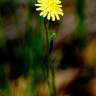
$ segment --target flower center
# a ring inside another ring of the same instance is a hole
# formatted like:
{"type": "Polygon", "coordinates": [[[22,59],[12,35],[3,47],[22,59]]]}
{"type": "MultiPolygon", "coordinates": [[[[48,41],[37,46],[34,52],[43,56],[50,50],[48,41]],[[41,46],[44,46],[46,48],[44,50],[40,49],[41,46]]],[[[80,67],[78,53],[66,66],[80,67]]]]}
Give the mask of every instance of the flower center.
{"type": "Polygon", "coordinates": [[[54,9],[56,5],[54,1],[55,0],[48,2],[48,6],[50,10],[53,10],[54,9]]]}

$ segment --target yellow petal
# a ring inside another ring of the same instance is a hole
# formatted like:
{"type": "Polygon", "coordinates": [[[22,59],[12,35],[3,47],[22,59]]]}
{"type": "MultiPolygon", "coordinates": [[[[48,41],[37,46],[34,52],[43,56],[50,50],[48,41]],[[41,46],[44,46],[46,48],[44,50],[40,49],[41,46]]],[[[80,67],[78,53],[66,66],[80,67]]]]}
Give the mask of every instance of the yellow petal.
{"type": "Polygon", "coordinates": [[[43,10],[40,14],[40,16],[43,16],[44,12],[43,10]]]}
{"type": "Polygon", "coordinates": [[[57,13],[62,16],[64,15],[64,13],[59,11],[57,13]]]}
{"type": "Polygon", "coordinates": [[[46,16],[48,12],[47,9],[46,10],[41,12],[40,15],[41,16],[45,17],[46,16]]]}
{"type": "Polygon", "coordinates": [[[40,4],[35,4],[35,6],[43,6],[40,4]]]}
{"type": "Polygon", "coordinates": [[[36,8],[36,11],[40,11],[41,10],[40,6],[39,8],[36,8]]]}
{"type": "Polygon", "coordinates": [[[60,19],[59,15],[55,14],[57,20],[61,20],[60,19]]]}
{"type": "Polygon", "coordinates": [[[47,18],[49,21],[51,17],[51,16],[49,12],[47,18]]]}
{"type": "Polygon", "coordinates": [[[55,17],[54,13],[51,13],[52,21],[55,21],[55,17]]]}
{"type": "Polygon", "coordinates": [[[43,17],[46,17],[47,13],[48,14],[47,10],[45,13],[44,11],[43,17]]]}

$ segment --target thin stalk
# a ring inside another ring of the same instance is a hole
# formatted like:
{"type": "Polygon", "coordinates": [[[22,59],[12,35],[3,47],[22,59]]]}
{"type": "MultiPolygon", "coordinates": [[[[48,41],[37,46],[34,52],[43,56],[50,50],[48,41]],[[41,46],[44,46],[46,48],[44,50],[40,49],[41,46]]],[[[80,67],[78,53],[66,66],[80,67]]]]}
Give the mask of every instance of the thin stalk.
{"type": "Polygon", "coordinates": [[[55,79],[55,67],[53,63],[51,67],[52,80],[52,87],[53,91],[52,96],[56,96],[56,92],[55,79]]]}
{"type": "Polygon", "coordinates": [[[47,58],[48,58],[47,62],[48,60],[47,65],[47,72],[46,70],[45,74],[47,81],[49,89],[50,91],[50,81],[48,80],[49,72],[49,60],[50,62],[49,57],[49,40],[48,31],[48,27],[46,23],[46,20],[44,18],[44,25],[46,37],[46,41],[47,51],[47,58]]]}
{"type": "Polygon", "coordinates": [[[53,64],[52,65],[50,55],[49,48],[50,50],[50,46],[49,42],[50,44],[49,39],[48,32],[49,34],[48,29],[48,27],[45,20],[44,21],[44,26],[46,34],[46,39],[47,49],[47,53],[48,57],[47,55],[48,59],[48,63],[47,61],[48,65],[47,76],[48,79],[49,73],[49,68],[52,76],[52,81],[50,82],[51,81],[47,81],[48,83],[49,88],[51,93],[50,92],[50,96],[56,96],[56,92],[55,81],[55,68],[53,64]]]}
{"type": "Polygon", "coordinates": [[[47,49],[48,55],[49,53],[49,40],[48,31],[48,27],[46,23],[46,20],[44,18],[44,26],[46,34],[46,39],[47,49]]]}

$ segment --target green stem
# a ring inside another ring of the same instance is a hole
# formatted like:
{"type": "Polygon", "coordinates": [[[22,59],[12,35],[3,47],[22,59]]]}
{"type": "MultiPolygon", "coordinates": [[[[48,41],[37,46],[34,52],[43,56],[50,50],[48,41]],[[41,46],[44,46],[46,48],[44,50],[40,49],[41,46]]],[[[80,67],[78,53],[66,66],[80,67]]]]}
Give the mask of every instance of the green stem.
{"type": "Polygon", "coordinates": [[[48,60],[47,65],[47,70],[45,74],[46,75],[46,79],[48,84],[49,90],[50,88],[50,81],[48,80],[49,72],[49,42],[48,31],[48,27],[46,23],[46,20],[44,18],[44,26],[46,34],[46,40],[47,52],[47,58],[48,58],[47,62],[48,60]]]}
{"type": "Polygon", "coordinates": [[[52,81],[50,82],[51,81],[47,81],[48,83],[49,88],[51,93],[50,92],[50,96],[56,96],[56,92],[55,81],[55,68],[53,64],[52,65],[51,60],[49,52],[50,45],[49,44],[49,40],[48,31],[48,27],[45,20],[44,21],[44,26],[46,34],[46,39],[47,47],[47,51],[48,63],[47,61],[48,65],[47,76],[48,79],[49,73],[49,68],[52,76],[52,81]]]}
{"type": "Polygon", "coordinates": [[[52,96],[56,96],[56,92],[55,79],[55,67],[53,63],[51,67],[52,80],[52,90],[53,88],[52,96]]]}
{"type": "Polygon", "coordinates": [[[46,20],[44,18],[44,26],[46,34],[46,37],[47,49],[49,55],[49,40],[48,31],[48,27],[46,23],[46,20]]]}

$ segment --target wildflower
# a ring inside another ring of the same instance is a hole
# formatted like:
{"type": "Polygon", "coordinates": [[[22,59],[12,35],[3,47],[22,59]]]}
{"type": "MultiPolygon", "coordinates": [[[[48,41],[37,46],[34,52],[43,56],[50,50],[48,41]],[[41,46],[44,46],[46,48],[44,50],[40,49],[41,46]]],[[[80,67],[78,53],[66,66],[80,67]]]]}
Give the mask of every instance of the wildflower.
{"type": "Polygon", "coordinates": [[[59,20],[60,20],[60,19],[59,15],[63,16],[64,14],[62,8],[61,1],[59,0],[37,0],[37,4],[34,5],[37,6],[36,10],[39,11],[41,11],[40,16],[47,17],[48,20],[52,19],[52,21],[55,21],[56,19],[59,20]]]}

